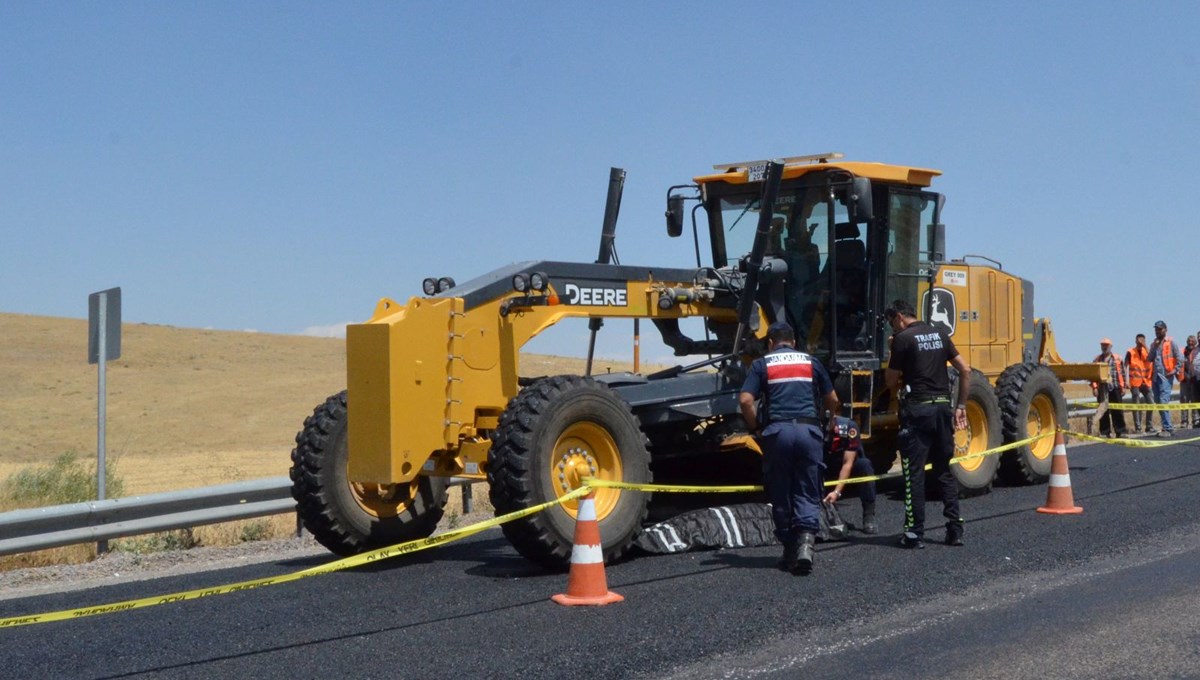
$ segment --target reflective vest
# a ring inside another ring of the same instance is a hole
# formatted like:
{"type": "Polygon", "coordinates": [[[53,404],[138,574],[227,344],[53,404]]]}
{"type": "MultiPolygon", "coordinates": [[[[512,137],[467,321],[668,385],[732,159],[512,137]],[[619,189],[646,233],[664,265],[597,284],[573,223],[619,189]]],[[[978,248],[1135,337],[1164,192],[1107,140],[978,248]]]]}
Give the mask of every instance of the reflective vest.
{"type": "Polygon", "coordinates": [[[1172,339],[1169,337],[1165,337],[1159,348],[1159,352],[1161,357],[1164,368],[1164,372],[1168,375],[1176,373],[1176,361],[1172,339]]]}
{"type": "Polygon", "coordinates": [[[1126,362],[1129,372],[1129,385],[1134,388],[1151,385],[1153,366],[1148,359],[1148,348],[1135,346],[1126,352],[1126,362]]]}
{"type": "MultiPolygon", "coordinates": [[[[1125,379],[1122,367],[1122,361],[1110,352],[1107,361],[1103,354],[1095,356],[1094,363],[1106,363],[1109,368],[1109,377],[1111,378],[1114,373],[1117,377],[1117,386],[1122,390],[1126,389],[1125,379]]],[[[1092,383],[1093,388],[1097,387],[1096,383],[1092,383]]]]}

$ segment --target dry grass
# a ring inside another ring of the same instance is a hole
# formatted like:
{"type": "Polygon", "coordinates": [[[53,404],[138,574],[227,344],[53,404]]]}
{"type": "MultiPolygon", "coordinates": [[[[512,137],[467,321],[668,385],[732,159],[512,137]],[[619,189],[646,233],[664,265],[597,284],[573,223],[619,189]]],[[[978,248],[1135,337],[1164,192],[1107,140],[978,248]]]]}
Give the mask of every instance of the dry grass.
{"type": "MultiPolygon", "coordinates": [[[[285,474],[292,440],[306,413],[345,383],[343,342],[329,339],[184,329],[146,325],[126,325],[122,331],[122,357],[107,367],[107,449],[126,482],[125,494],[133,495],[285,474]]],[[[0,314],[0,451],[6,452],[0,464],[0,478],[28,465],[45,462],[65,451],[75,450],[95,456],[97,419],[97,366],[86,364],[86,320],[0,314]]]]}
{"type": "MultiPolygon", "coordinates": [[[[294,436],[311,410],[345,385],[344,341],[337,339],[189,329],[140,324],[122,327],[122,357],[107,366],[107,450],[125,481],[126,496],[287,474],[294,436]]],[[[0,314],[0,452],[0,480],[28,465],[46,464],[65,451],[81,451],[81,458],[95,457],[97,420],[97,366],[86,364],[86,320],[0,314]]],[[[580,372],[582,359],[530,355],[523,358],[522,374],[533,375],[580,372]]],[[[596,361],[596,372],[627,369],[622,362],[596,361]]]]}
{"type": "MultiPolygon", "coordinates": [[[[345,386],[345,346],[340,339],[189,329],[143,324],[122,327],[122,358],[107,364],[107,453],[129,496],[287,474],[295,434],[314,407],[345,386]]],[[[81,461],[95,461],[97,442],[97,367],[86,362],[87,320],[0,313],[0,481],[30,466],[47,465],[64,452],[77,451],[81,461]]],[[[91,559],[93,547],[78,546],[0,559],[0,568],[91,559]]],[[[583,359],[523,355],[521,374],[532,376],[582,372],[583,359]]],[[[196,528],[192,538],[204,546],[236,543],[247,534],[243,522],[196,528]]],[[[264,520],[268,537],[282,537],[294,530],[294,519],[283,516],[264,520]]],[[[462,516],[460,490],[452,490],[446,521],[462,516]]],[[[594,371],[628,370],[628,363],[597,359],[594,371]]],[[[476,511],[488,509],[486,487],[477,484],[474,496],[476,511]]],[[[115,549],[140,539],[113,541],[115,549]]],[[[149,549],[158,537],[132,549],[149,549]]]]}

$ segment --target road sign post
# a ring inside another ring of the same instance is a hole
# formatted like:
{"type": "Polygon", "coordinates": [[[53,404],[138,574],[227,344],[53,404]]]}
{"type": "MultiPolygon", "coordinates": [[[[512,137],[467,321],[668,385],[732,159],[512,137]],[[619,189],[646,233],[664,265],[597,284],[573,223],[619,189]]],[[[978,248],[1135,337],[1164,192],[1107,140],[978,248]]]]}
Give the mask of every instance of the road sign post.
{"type": "MultiPolygon", "coordinates": [[[[98,364],[97,457],[97,500],[104,500],[106,496],[106,362],[120,357],[121,299],[121,289],[117,287],[91,294],[89,298],[89,328],[88,363],[98,364]]],[[[102,540],[97,543],[97,553],[105,553],[108,549],[107,540],[102,540]]]]}

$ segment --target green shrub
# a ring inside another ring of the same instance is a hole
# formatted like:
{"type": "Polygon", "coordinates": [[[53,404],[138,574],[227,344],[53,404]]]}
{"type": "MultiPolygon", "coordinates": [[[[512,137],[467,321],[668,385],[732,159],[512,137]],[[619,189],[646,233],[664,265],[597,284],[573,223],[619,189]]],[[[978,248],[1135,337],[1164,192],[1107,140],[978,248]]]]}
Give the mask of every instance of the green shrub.
{"type": "MultiPolygon", "coordinates": [[[[68,451],[57,457],[51,464],[24,468],[12,474],[0,484],[0,505],[8,509],[31,508],[95,500],[97,493],[97,480],[94,463],[81,461],[76,451],[68,451]]],[[[115,470],[115,460],[109,457],[106,461],[106,497],[120,497],[123,493],[123,482],[115,470]]]]}
{"type": "Polygon", "coordinates": [[[190,549],[199,545],[199,541],[195,538],[193,528],[118,539],[112,543],[111,549],[116,552],[124,552],[138,555],[152,553],[190,549]]]}
{"type": "Polygon", "coordinates": [[[239,537],[241,542],[248,542],[264,540],[270,537],[270,527],[268,522],[264,520],[255,520],[242,525],[239,537]]]}

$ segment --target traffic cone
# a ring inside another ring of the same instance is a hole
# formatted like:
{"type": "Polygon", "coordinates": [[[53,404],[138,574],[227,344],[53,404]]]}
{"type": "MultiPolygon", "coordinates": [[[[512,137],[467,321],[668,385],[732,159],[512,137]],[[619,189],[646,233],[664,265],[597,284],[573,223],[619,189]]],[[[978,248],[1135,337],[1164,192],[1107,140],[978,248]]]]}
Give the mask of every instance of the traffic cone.
{"type": "Polygon", "coordinates": [[[1038,512],[1053,514],[1078,514],[1083,512],[1082,508],[1074,504],[1063,434],[1061,429],[1056,431],[1051,470],[1049,481],[1047,501],[1045,506],[1037,508],[1038,512]]]}
{"type": "Polygon", "coordinates": [[[577,516],[567,589],[567,593],[552,595],[552,600],[563,605],[603,605],[623,601],[624,597],[608,590],[603,559],[602,543],[594,505],[594,492],[580,499],[577,516]]]}

